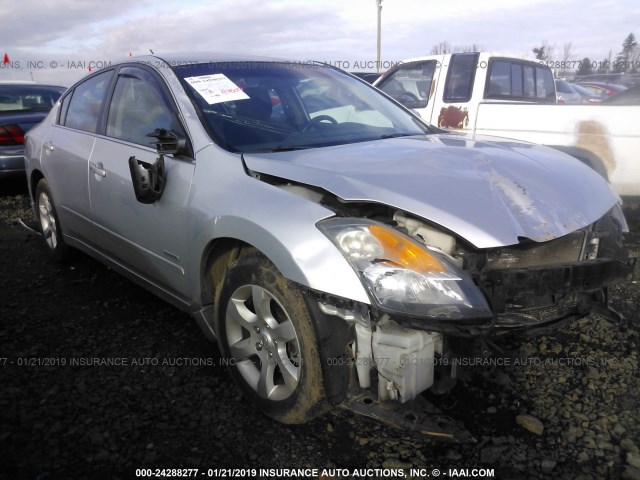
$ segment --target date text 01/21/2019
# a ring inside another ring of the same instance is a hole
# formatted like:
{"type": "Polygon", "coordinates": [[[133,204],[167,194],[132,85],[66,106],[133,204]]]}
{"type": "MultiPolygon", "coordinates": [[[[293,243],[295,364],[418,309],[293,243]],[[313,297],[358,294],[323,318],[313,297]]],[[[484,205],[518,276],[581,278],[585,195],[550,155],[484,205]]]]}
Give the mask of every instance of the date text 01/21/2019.
{"type": "Polygon", "coordinates": [[[136,477],[144,478],[149,477],[153,478],[164,477],[197,477],[204,476],[210,478],[261,478],[265,477],[274,478],[318,478],[322,476],[345,476],[349,477],[354,475],[360,477],[382,476],[390,478],[403,478],[407,475],[403,469],[391,469],[369,468],[352,470],[348,469],[292,468],[210,468],[206,469],[192,468],[175,469],[171,468],[140,468],[135,471],[136,477]]]}

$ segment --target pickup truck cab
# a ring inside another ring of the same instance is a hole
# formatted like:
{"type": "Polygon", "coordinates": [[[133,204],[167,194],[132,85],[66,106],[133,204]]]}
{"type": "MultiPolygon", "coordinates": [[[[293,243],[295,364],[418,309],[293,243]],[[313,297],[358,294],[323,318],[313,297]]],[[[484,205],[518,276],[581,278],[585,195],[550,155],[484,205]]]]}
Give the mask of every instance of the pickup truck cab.
{"type": "Polygon", "coordinates": [[[404,61],[386,72],[374,85],[407,107],[417,112],[426,121],[441,128],[467,131],[475,135],[492,135],[547,145],[570,154],[593,168],[610,181],[618,195],[640,196],[640,164],[637,160],[637,154],[640,150],[640,130],[637,126],[640,110],[638,106],[594,104],[584,105],[564,105],[556,103],[556,92],[552,70],[544,63],[498,54],[476,52],[419,57],[404,61]]]}

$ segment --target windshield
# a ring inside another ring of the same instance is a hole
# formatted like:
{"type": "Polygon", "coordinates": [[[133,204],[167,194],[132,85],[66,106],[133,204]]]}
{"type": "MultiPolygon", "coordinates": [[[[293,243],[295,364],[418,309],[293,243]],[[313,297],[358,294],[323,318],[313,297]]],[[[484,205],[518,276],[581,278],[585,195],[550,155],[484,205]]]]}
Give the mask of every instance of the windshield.
{"type": "Polygon", "coordinates": [[[282,151],[368,141],[399,136],[422,135],[429,131],[427,126],[373,88],[346,74],[330,67],[314,64],[277,63],[271,62],[227,62],[191,65],[174,69],[199,110],[202,118],[215,141],[231,151],[244,152],[282,151]]]}
{"type": "Polygon", "coordinates": [[[0,85],[0,112],[45,112],[50,110],[61,95],[65,91],[65,87],[26,85],[0,85]]]}

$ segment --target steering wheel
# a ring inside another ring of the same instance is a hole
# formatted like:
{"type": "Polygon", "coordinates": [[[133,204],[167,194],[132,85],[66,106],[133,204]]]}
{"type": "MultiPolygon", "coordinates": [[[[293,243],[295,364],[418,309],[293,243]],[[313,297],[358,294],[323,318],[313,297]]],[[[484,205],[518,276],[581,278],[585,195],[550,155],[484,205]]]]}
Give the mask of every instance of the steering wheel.
{"type": "Polygon", "coordinates": [[[337,124],[338,122],[332,117],[328,115],[320,115],[318,116],[313,118],[306,124],[302,130],[302,132],[305,132],[318,123],[325,121],[327,121],[333,124],[337,124]]]}
{"type": "Polygon", "coordinates": [[[405,91],[396,98],[399,102],[403,104],[406,103],[418,102],[419,100],[417,96],[411,92],[405,91]]]}

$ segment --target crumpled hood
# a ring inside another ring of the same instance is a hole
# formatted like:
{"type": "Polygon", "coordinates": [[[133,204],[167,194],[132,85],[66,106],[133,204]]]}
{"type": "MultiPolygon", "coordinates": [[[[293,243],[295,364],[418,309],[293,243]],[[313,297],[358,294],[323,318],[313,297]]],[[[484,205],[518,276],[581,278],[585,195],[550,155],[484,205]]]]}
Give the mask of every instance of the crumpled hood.
{"type": "Polygon", "coordinates": [[[289,152],[243,155],[250,170],[322,188],[345,200],[382,203],[413,214],[448,229],[479,248],[486,248],[516,244],[523,237],[538,241],[545,241],[562,236],[592,223],[601,217],[618,202],[619,198],[600,175],[575,159],[553,149],[532,144],[492,138],[472,139],[468,136],[443,134],[399,138],[289,152]]]}

